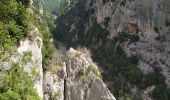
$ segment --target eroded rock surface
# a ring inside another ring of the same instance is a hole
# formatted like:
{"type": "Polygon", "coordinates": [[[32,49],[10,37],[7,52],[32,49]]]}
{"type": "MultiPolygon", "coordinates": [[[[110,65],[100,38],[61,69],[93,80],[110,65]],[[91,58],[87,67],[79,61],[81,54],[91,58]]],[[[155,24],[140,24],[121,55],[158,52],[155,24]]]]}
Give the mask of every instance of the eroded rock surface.
{"type": "Polygon", "coordinates": [[[100,74],[99,70],[96,65],[91,59],[87,51],[83,51],[84,53],[77,51],[72,48],[68,51],[67,56],[67,76],[66,81],[65,96],[65,100],[115,100],[114,96],[111,94],[107,87],[99,77],[100,77],[100,74]]]}

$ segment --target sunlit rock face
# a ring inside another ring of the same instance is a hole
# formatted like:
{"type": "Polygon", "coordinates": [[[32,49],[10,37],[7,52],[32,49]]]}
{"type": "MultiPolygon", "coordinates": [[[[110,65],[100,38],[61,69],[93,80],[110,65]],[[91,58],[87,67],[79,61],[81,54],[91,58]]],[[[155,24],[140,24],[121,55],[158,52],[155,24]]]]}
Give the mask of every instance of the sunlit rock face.
{"type": "MultiPolygon", "coordinates": [[[[20,58],[14,58],[18,61],[15,62],[18,62],[23,63],[23,61],[21,61],[21,57],[23,57],[25,52],[31,52],[31,60],[23,64],[24,66],[24,71],[28,72],[29,74],[30,76],[31,74],[33,81],[34,79],[34,86],[37,91],[38,95],[42,98],[43,98],[43,77],[42,60],[42,54],[41,50],[42,44],[42,39],[40,37],[36,36],[37,37],[32,38],[32,40],[31,40],[27,38],[24,39],[20,41],[20,46],[18,47],[18,51],[21,56],[20,58]],[[34,71],[38,74],[37,75],[33,75],[33,71],[34,71]]],[[[34,33],[40,34],[37,28],[36,27],[30,32],[36,32],[34,33]]]]}
{"type": "Polygon", "coordinates": [[[45,76],[44,77],[44,99],[47,100],[55,99],[58,100],[116,100],[115,98],[110,92],[107,87],[99,77],[100,77],[100,73],[98,68],[94,62],[92,61],[88,51],[86,50],[79,51],[72,48],[70,48],[66,55],[66,60],[65,64],[63,61],[63,65],[59,67],[58,66],[59,70],[54,72],[46,72],[45,76]]]}
{"type": "Polygon", "coordinates": [[[81,52],[79,51],[77,51],[72,48],[68,51],[67,56],[67,74],[65,90],[65,100],[115,100],[114,96],[111,94],[107,87],[99,77],[100,72],[99,71],[96,65],[91,59],[88,52],[86,50],[81,52]]]}

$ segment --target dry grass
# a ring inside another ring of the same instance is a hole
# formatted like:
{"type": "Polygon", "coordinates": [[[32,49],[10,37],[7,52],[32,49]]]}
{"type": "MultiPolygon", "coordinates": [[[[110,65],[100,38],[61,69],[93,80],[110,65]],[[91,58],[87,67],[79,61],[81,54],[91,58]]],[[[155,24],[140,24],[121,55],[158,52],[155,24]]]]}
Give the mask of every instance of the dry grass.
{"type": "Polygon", "coordinates": [[[56,74],[62,69],[58,66],[54,66],[56,65],[52,66],[49,68],[50,73],[51,72],[53,73],[51,74],[56,74]]]}

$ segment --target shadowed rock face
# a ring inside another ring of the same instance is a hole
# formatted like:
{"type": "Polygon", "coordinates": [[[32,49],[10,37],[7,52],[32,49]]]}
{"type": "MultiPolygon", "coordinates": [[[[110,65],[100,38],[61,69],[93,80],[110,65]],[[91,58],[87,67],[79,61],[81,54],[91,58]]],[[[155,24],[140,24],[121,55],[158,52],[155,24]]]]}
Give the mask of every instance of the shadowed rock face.
{"type": "MultiPolygon", "coordinates": [[[[79,44],[86,47],[91,48],[91,50],[97,51],[101,46],[108,47],[108,48],[113,46],[113,42],[117,42],[114,44],[120,45],[123,50],[126,54],[126,56],[131,57],[135,55],[139,56],[139,61],[137,64],[138,69],[145,75],[157,72],[155,71],[158,67],[160,73],[165,76],[165,82],[170,88],[170,37],[170,1],[168,0],[79,0],[79,3],[72,9],[63,17],[58,20],[59,26],[66,27],[63,32],[61,28],[56,30],[62,37],[67,46],[72,46],[71,43],[74,45],[79,44]],[[114,39],[118,37],[120,32],[125,33],[129,35],[133,35],[137,36],[137,41],[131,42],[130,38],[120,43],[121,40],[114,39]],[[86,16],[82,15],[82,13],[88,14],[86,16]],[[65,34],[60,34],[65,32],[65,34]]],[[[73,69],[75,67],[70,67],[73,69]]],[[[133,93],[136,94],[136,93],[132,91],[133,93]]],[[[149,100],[148,98],[145,100],[149,100]]],[[[139,91],[141,90],[136,90],[139,91]]]]}

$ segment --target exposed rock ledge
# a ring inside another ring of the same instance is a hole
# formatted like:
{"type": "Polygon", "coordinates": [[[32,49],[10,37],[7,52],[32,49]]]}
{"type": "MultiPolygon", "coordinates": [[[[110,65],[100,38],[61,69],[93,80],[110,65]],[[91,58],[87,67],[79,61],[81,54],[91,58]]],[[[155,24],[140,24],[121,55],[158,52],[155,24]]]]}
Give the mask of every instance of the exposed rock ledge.
{"type": "Polygon", "coordinates": [[[92,61],[90,57],[86,51],[82,52],[84,53],[75,50],[72,48],[68,51],[67,56],[67,73],[65,98],[67,98],[64,100],[115,100],[114,96],[112,95],[106,86],[103,82],[98,76],[100,74],[97,67],[92,61]],[[81,74],[81,72],[82,68],[83,70],[81,74]]]}
{"type": "MultiPolygon", "coordinates": [[[[51,87],[56,90],[55,91],[51,91],[51,93],[53,96],[52,98],[54,98],[57,100],[116,100],[115,98],[110,92],[107,87],[100,78],[99,79],[100,74],[99,70],[96,65],[91,59],[87,51],[85,50],[80,52],[80,51],[75,50],[72,48],[70,48],[66,55],[66,67],[64,64],[63,68],[63,71],[61,71],[66,73],[64,74],[62,74],[58,75],[56,79],[59,81],[55,82],[45,82],[46,87],[47,91],[49,88],[47,87],[51,87]],[[54,97],[55,92],[56,93],[57,93],[56,97],[54,97]],[[65,72],[64,70],[65,68],[66,70],[65,72]]],[[[53,81],[55,75],[49,75],[49,73],[48,72],[45,76],[45,80],[49,80],[53,81]]],[[[47,95],[50,93],[46,93],[44,98],[45,100],[49,100],[51,98],[50,95],[47,95]]]]}

